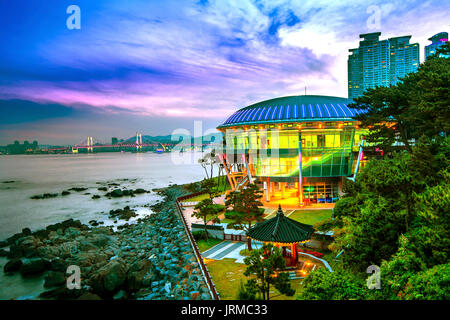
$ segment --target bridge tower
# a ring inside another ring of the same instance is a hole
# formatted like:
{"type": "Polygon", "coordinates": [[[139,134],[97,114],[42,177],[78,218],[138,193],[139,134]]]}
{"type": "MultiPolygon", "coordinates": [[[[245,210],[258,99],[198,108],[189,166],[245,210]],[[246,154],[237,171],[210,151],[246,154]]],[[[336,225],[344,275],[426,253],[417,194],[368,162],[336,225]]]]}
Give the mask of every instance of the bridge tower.
{"type": "Polygon", "coordinates": [[[89,152],[93,152],[93,137],[89,136],[87,139],[87,148],[88,146],[87,151],[89,152]]]}
{"type": "Polygon", "coordinates": [[[137,152],[142,151],[142,133],[138,132],[136,134],[136,148],[137,152]]]}

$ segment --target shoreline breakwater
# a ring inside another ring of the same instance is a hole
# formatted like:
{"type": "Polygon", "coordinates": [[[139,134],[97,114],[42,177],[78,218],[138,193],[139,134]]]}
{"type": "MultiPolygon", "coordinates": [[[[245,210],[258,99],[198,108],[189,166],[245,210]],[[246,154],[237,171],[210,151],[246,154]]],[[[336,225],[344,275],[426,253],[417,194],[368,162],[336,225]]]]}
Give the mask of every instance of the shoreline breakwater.
{"type": "Polygon", "coordinates": [[[0,255],[9,258],[2,271],[8,274],[20,273],[22,277],[43,277],[45,291],[31,299],[129,299],[152,300],[189,300],[212,299],[181,221],[176,212],[176,198],[184,195],[188,192],[181,185],[171,185],[167,188],[153,189],[164,199],[149,207],[155,212],[145,218],[139,218],[136,224],[126,224],[116,231],[110,226],[91,226],[83,224],[77,220],[69,219],[33,232],[28,228],[0,242],[0,255]],[[68,266],[78,266],[80,270],[80,289],[67,289],[68,266]]]}

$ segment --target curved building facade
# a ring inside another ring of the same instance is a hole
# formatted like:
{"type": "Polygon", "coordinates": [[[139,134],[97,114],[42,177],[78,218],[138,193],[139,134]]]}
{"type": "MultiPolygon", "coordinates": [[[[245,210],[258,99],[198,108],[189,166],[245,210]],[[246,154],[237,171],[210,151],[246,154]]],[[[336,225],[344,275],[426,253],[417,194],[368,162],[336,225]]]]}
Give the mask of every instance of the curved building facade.
{"type": "Polygon", "coordinates": [[[279,203],[283,200],[294,199],[300,205],[316,203],[329,203],[337,201],[342,188],[342,180],[355,174],[363,157],[361,145],[363,144],[364,131],[360,129],[354,117],[365,111],[347,107],[351,101],[340,97],[304,95],[283,97],[260,102],[241,109],[229,117],[218,129],[224,133],[225,146],[221,160],[226,169],[232,189],[239,189],[251,180],[259,182],[265,187],[265,201],[279,203]]]}

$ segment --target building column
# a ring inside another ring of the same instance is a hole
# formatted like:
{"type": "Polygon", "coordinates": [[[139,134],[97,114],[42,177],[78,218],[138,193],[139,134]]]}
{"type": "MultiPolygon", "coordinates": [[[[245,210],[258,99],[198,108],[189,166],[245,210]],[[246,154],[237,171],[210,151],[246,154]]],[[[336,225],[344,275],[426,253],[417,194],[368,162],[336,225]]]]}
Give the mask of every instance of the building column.
{"type": "Polygon", "coordinates": [[[270,189],[270,179],[271,178],[267,177],[266,186],[267,190],[265,191],[267,191],[267,195],[266,200],[268,202],[270,202],[271,198],[270,189]]]}
{"type": "Polygon", "coordinates": [[[298,156],[299,174],[298,188],[299,198],[299,206],[303,207],[302,206],[304,205],[303,200],[303,186],[302,167],[302,156],[301,135],[299,132],[299,143],[298,148],[299,152],[298,156]]]}
{"type": "Polygon", "coordinates": [[[264,181],[263,184],[264,191],[266,200],[266,202],[269,202],[269,195],[268,186],[266,181],[264,181]]]}

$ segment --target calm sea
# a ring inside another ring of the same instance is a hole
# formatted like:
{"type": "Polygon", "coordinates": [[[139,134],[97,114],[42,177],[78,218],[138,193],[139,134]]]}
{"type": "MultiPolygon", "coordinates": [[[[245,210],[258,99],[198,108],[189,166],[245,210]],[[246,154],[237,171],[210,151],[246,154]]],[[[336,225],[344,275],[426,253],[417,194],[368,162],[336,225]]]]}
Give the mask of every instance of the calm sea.
{"type": "MultiPolygon", "coordinates": [[[[121,187],[132,188],[143,188],[147,190],[167,186],[172,183],[181,184],[204,179],[204,170],[194,161],[199,154],[184,155],[194,159],[188,164],[174,164],[170,153],[159,154],[155,153],[96,153],[92,154],[62,155],[14,155],[0,156],[0,241],[27,227],[36,230],[45,226],[71,218],[78,219],[85,223],[91,220],[104,221],[107,226],[114,223],[107,218],[109,210],[129,206],[136,209],[141,217],[152,212],[143,206],[157,201],[160,197],[152,192],[134,197],[113,198],[109,199],[102,196],[105,192],[96,190],[102,185],[97,183],[120,183],[121,187]],[[60,193],[73,187],[87,187],[86,191],[80,192],[70,191],[71,195],[33,201],[30,196],[46,193],[60,193]],[[91,199],[94,194],[102,195],[100,199],[91,199]],[[10,183],[5,181],[15,181],[10,183]]],[[[21,279],[20,275],[5,276],[0,269],[0,299],[31,296],[42,290],[42,278],[21,279]]],[[[1,270],[7,261],[4,257],[0,259],[1,270]]]]}

